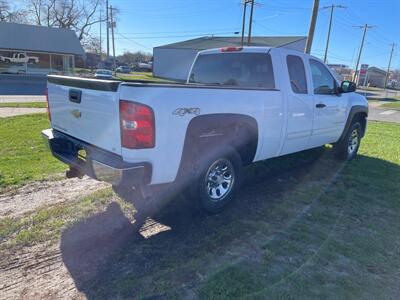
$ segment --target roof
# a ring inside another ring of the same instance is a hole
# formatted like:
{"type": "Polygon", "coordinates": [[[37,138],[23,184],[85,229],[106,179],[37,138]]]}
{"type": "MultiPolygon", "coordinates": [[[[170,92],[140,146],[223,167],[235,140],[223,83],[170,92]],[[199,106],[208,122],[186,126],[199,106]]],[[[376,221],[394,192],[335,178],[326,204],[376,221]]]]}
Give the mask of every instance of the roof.
{"type": "Polygon", "coordinates": [[[379,68],[375,67],[369,67],[368,70],[369,74],[371,72],[373,72],[379,73],[386,76],[386,74],[387,72],[379,68]]]}
{"type": "MultiPolygon", "coordinates": [[[[203,50],[208,49],[225,47],[232,46],[241,46],[241,37],[234,36],[228,37],[219,37],[213,36],[211,37],[203,37],[184,41],[165,45],[156,47],[154,48],[181,49],[186,49],[203,50]]],[[[306,40],[306,37],[302,36],[255,36],[251,38],[251,44],[244,44],[247,46],[254,46],[277,47],[284,46],[302,40],[306,40]]]]}
{"type": "Polygon", "coordinates": [[[35,52],[44,52],[65,54],[84,55],[84,51],[74,31],[68,29],[39,26],[4,22],[0,22],[0,49],[7,49],[28,51],[35,52]]]}

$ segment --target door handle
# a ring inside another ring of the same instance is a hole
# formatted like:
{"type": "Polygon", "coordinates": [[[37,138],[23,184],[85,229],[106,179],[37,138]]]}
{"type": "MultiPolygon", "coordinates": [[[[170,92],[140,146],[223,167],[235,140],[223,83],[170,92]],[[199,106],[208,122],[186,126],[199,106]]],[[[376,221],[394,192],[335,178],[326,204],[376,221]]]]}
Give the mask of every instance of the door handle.
{"type": "Polygon", "coordinates": [[[316,108],[322,108],[326,107],[326,105],[322,103],[318,103],[317,105],[316,103],[316,108]]]}

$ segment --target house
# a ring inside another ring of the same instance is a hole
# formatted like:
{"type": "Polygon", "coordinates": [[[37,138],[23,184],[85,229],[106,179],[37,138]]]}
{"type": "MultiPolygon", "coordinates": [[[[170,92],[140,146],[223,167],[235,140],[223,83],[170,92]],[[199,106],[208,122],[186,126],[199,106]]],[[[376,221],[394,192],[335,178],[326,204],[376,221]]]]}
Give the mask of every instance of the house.
{"type": "Polygon", "coordinates": [[[84,57],[84,51],[74,31],[68,29],[20,24],[4,22],[0,22],[0,73],[48,74],[53,73],[69,74],[73,72],[75,64],[75,56],[84,57]]]}
{"type": "MultiPolygon", "coordinates": [[[[154,76],[170,79],[185,81],[194,59],[199,51],[207,49],[227,47],[230,46],[241,46],[241,37],[226,37],[208,36],[179,42],[156,47],[153,50],[153,72],[154,76]]],[[[306,41],[306,37],[302,36],[257,36],[253,37],[250,46],[283,47],[300,51],[304,51],[306,41]]]]}

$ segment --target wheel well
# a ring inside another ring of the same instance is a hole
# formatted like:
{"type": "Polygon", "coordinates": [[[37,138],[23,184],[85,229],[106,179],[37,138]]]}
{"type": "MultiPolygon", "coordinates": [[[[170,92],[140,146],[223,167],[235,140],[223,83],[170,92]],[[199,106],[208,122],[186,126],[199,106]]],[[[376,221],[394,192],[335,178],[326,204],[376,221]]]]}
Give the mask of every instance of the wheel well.
{"type": "Polygon", "coordinates": [[[366,122],[367,114],[364,112],[359,112],[355,114],[353,118],[353,121],[357,121],[360,122],[362,131],[362,136],[364,136],[366,129],[366,122]]]}
{"type": "Polygon", "coordinates": [[[188,126],[186,134],[182,158],[184,162],[192,161],[200,155],[213,150],[218,150],[219,147],[229,146],[236,150],[240,156],[244,165],[250,164],[253,160],[257,149],[258,139],[258,127],[255,119],[246,115],[234,114],[210,114],[196,117],[192,119],[188,126]]]}

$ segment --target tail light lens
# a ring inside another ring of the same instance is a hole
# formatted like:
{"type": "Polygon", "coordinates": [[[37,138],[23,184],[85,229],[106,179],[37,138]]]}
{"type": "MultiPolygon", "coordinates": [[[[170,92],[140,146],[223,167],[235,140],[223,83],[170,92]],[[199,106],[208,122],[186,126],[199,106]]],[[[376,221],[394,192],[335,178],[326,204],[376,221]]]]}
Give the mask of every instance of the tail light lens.
{"type": "Polygon", "coordinates": [[[46,108],[49,120],[51,123],[51,116],[49,103],[48,94],[48,88],[45,89],[46,103],[46,108]]]}
{"type": "Polygon", "coordinates": [[[138,103],[122,100],[120,100],[120,117],[121,139],[122,147],[133,149],[153,148],[155,144],[155,126],[153,110],[148,106],[138,103]]]}

